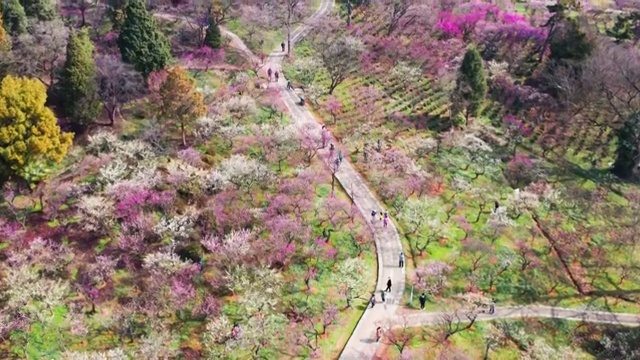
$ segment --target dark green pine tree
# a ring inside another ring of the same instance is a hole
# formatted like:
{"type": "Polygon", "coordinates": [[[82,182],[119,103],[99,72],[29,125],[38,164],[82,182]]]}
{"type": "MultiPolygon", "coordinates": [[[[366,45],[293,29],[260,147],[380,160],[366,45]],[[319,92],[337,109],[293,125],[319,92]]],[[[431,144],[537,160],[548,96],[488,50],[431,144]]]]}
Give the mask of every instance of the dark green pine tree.
{"type": "Polygon", "coordinates": [[[472,116],[476,116],[481,108],[487,93],[488,88],[483,66],[482,58],[476,48],[470,47],[466,52],[464,58],[460,67],[452,100],[456,115],[460,114],[461,110],[465,112],[464,116],[467,119],[472,116]]]}
{"type": "Polygon", "coordinates": [[[102,104],[97,90],[96,77],[96,67],[93,56],[94,47],[89,37],[88,30],[84,28],[70,34],[67,46],[66,58],[66,62],[61,74],[60,80],[58,84],[64,111],[66,115],[72,119],[73,123],[82,128],[94,121],[98,116],[102,110],[102,104]]]}
{"type": "Polygon", "coordinates": [[[124,21],[122,25],[119,37],[117,41],[124,62],[129,63],[146,78],[148,77],[151,72],[165,68],[171,58],[169,46],[167,39],[157,28],[155,21],[151,15],[146,9],[142,0],[129,0],[124,9],[124,21]]]}
{"type": "Polygon", "coordinates": [[[617,140],[616,159],[613,165],[612,172],[618,176],[626,179],[638,177],[640,171],[639,167],[640,163],[640,112],[630,116],[615,133],[617,140]]]}
{"type": "Polygon", "coordinates": [[[219,27],[215,22],[213,16],[209,16],[209,25],[206,31],[204,42],[205,45],[213,49],[220,49],[222,42],[222,36],[221,31],[219,27]]]}
{"type": "Polygon", "coordinates": [[[25,10],[18,0],[2,0],[2,15],[4,23],[4,27],[7,32],[12,35],[19,35],[25,33],[27,29],[27,19],[26,15],[25,10]]]}
{"type": "Polygon", "coordinates": [[[54,0],[19,0],[24,8],[26,15],[41,21],[49,21],[55,19],[57,15],[55,4],[54,0]]]}

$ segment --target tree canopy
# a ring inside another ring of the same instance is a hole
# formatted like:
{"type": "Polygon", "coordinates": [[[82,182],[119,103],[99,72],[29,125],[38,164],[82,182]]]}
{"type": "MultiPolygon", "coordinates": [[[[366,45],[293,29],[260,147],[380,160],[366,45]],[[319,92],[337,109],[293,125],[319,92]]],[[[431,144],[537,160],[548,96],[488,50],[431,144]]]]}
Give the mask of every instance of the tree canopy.
{"type": "Polygon", "coordinates": [[[49,21],[55,19],[57,16],[56,7],[55,9],[56,3],[52,0],[19,0],[24,8],[25,12],[28,17],[32,17],[40,21],[49,21]]]}
{"type": "Polygon", "coordinates": [[[2,6],[0,3],[0,51],[5,51],[9,49],[11,44],[10,39],[4,27],[4,24],[2,10],[2,6]]]}
{"type": "Polygon", "coordinates": [[[182,142],[186,147],[186,130],[187,124],[206,114],[206,107],[204,103],[204,96],[193,88],[193,82],[182,68],[177,67],[170,70],[166,80],[161,86],[160,90],[161,104],[161,114],[164,118],[176,121],[182,133],[182,142]]]}
{"type": "Polygon", "coordinates": [[[97,89],[96,78],[96,66],[93,57],[94,47],[89,37],[87,29],[85,28],[79,31],[72,32],[69,37],[67,48],[66,62],[62,72],[59,87],[61,98],[64,104],[64,109],[66,113],[72,120],[74,124],[81,126],[85,126],[94,121],[96,117],[100,114],[102,107],[97,89]]]}
{"type": "Polygon", "coordinates": [[[130,0],[124,8],[124,21],[117,42],[124,61],[131,64],[146,78],[152,72],[165,68],[170,61],[171,57],[169,46],[167,39],[158,29],[155,21],[152,16],[146,9],[143,1],[139,0],[130,0]]]}
{"type": "Polygon", "coordinates": [[[3,23],[4,29],[12,35],[18,35],[26,32],[27,28],[27,19],[24,7],[20,3],[18,0],[8,0],[2,2],[2,13],[3,23]]]}
{"type": "Polygon", "coordinates": [[[3,79],[0,85],[0,177],[4,180],[18,176],[22,176],[22,170],[31,163],[39,161],[45,161],[60,162],[66,154],[72,143],[73,135],[69,133],[63,133],[57,123],[57,119],[51,110],[45,106],[46,98],[46,87],[36,79],[8,76],[3,79]]]}
{"type": "Polygon", "coordinates": [[[206,35],[204,41],[205,45],[210,47],[213,49],[219,49],[221,46],[222,38],[221,31],[219,25],[215,21],[214,17],[210,16],[209,22],[209,26],[206,31],[206,35]]]}
{"type": "Polygon", "coordinates": [[[466,118],[477,115],[487,94],[487,83],[484,71],[482,59],[477,49],[471,46],[466,52],[459,70],[452,101],[455,115],[459,114],[464,109],[466,118]]]}

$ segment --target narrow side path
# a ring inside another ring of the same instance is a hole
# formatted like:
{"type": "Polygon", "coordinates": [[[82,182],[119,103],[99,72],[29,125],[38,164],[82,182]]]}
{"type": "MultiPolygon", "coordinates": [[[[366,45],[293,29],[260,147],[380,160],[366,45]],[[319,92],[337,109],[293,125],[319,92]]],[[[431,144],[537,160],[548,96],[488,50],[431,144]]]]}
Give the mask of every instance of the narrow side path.
{"type": "MultiPolygon", "coordinates": [[[[477,315],[476,321],[489,321],[501,319],[532,318],[548,318],[579,321],[594,323],[599,323],[623,325],[628,326],[640,326],[640,315],[636,314],[605,312],[607,311],[585,310],[537,305],[526,305],[524,306],[514,306],[496,307],[493,315],[482,313],[477,315]]],[[[410,327],[436,325],[442,321],[442,317],[451,313],[443,312],[429,312],[411,311],[404,315],[400,315],[393,321],[392,326],[397,327],[405,326],[410,327]]],[[[465,318],[464,313],[460,312],[460,317],[463,321],[465,318]]]]}

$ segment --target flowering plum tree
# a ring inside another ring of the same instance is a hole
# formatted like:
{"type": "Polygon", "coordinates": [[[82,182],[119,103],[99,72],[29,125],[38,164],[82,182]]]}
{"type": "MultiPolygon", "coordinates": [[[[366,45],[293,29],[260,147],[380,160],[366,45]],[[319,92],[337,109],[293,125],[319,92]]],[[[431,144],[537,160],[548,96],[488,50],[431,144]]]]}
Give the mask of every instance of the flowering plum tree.
{"type": "Polygon", "coordinates": [[[343,107],[343,104],[334,95],[330,95],[326,100],[324,106],[326,111],[327,111],[331,114],[333,121],[334,124],[338,123],[337,122],[337,116],[341,111],[343,107]]]}
{"type": "Polygon", "coordinates": [[[331,95],[337,86],[347,79],[356,68],[360,56],[364,51],[364,45],[359,39],[349,36],[344,36],[332,41],[325,49],[321,49],[320,53],[320,57],[324,68],[327,72],[330,82],[328,92],[331,95]]]}
{"type": "Polygon", "coordinates": [[[346,308],[351,308],[351,301],[362,294],[367,289],[367,283],[364,276],[366,268],[362,259],[358,258],[349,258],[339,264],[336,272],[334,276],[336,284],[340,292],[344,297],[346,301],[346,308]]]}
{"type": "Polygon", "coordinates": [[[428,263],[415,269],[413,275],[413,279],[412,283],[416,290],[426,292],[433,296],[437,296],[441,294],[446,285],[447,276],[452,270],[451,266],[441,261],[429,261],[428,263]]]}

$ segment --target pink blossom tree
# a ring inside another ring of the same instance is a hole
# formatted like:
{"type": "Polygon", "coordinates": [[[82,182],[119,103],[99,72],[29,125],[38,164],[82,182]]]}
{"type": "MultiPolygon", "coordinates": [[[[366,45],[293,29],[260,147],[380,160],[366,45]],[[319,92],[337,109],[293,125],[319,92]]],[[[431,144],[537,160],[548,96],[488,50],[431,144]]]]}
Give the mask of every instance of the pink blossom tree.
{"type": "Polygon", "coordinates": [[[329,112],[331,114],[333,122],[335,125],[337,122],[337,116],[341,111],[343,107],[343,104],[334,95],[330,95],[326,100],[324,106],[325,106],[325,110],[329,112]]]}

